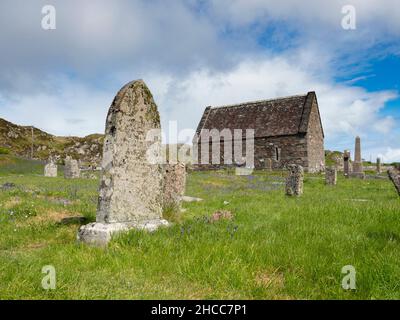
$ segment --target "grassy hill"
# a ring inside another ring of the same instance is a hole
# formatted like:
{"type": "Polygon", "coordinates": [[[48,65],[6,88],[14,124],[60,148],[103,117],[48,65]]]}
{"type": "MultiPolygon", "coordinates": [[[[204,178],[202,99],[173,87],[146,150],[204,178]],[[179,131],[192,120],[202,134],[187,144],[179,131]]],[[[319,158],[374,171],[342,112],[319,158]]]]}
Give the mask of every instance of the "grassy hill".
{"type": "Polygon", "coordinates": [[[103,141],[103,135],[99,134],[94,134],[83,137],[61,137],[52,135],[34,127],[17,125],[0,118],[0,153],[9,153],[24,158],[30,158],[33,144],[33,159],[42,160],[46,160],[51,155],[55,156],[60,162],[68,155],[86,162],[99,165],[101,160],[103,141]]]}
{"type": "MultiPolygon", "coordinates": [[[[9,154],[17,156],[21,158],[31,159],[32,141],[33,143],[33,159],[46,161],[50,155],[55,156],[59,163],[63,163],[64,158],[68,155],[75,159],[79,159],[83,163],[99,166],[101,163],[104,135],[100,134],[93,134],[83,137],[71,137],[54,136],[34,127],[22,126],[17,125],[0,118],[0,154],[9,154]],[[32,130],[33,132],[33,140],[32,137],[32,130]]],[[[168,158],[170,145],[167,145],[164,150],[168,158]]],[[[182,144],[177,144],[178,148],[182,147],[182,144]]]]}

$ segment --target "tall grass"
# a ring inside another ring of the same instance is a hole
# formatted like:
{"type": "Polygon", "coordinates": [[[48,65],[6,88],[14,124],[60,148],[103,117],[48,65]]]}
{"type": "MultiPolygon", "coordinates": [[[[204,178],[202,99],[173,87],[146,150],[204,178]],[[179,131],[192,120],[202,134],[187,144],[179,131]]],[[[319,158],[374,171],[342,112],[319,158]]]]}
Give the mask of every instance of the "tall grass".
{"type": "Polygon", "coordinates": [[[0,220],[0,286],[1,298],[49,299],[199,299],[399,299],[400,259],[400,202],[391,182],[382,179],[354,180],[340,177],[337,187],[325,186],[322,175],[307,175],[305,181],[305,194],[297,199],[284,196],[284,172],[257,172],[251,177],[234,176],[230,171],[214,172],[191,172],[188,178],[187,195],[203,198],[202,202],[184,204],[185,211],[171,227],[152,233],[133,231],[115,238],[105,250],[76,244],[76,231],[80,225],[62,225],[49,218],[56,213],[83,214],[93,221],[95,215],[98,180],[65,180],[61,178],[52,179],[31,175],[21,176],[15,175],[1,176],[0,181],[13,181],[19,188],[0,192],[1,214],[5,219],[0,220]],[[41,288],[41,267],[52,264],[57,270],[57,289],[49,292],[41,288]],[[340,270],[346,265],[353,265],[357,270],[356,290],[345,291],[341,286],[343,275],[340,270]],[[220,209],[232,211],[234,220],[223,220],[212,223],[209,216],[220,209]],[[18,209],[23,213],[10,218],[9,210],[18,209]],[[69,199],[69,205],[59,204],[56,199],[69,199]],[[24,214],[33,205],[35,216],[24,214]]]}

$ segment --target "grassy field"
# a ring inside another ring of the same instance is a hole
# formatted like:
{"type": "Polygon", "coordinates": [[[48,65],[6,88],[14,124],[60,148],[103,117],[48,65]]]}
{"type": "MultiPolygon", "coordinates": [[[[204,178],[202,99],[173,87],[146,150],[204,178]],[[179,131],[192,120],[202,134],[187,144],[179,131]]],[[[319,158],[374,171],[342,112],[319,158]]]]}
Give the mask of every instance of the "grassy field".
{"type": "Polygon", "coordinates": [[[305,181],[305,194],[299,198],[284,197],[284,173],[256,172],[253,176],[239,177],[229,172],[191,172],[188,177],[187,195],[203,198],[203,202],[183,204],[186,210],[172,227],[153,233],[132,232],[114,239],[105,250],[76,244],[76,234],[79,224],[59,224],[63,217],[84,215],[90,221],[95,220],[98,180],[67,180],[40,176],[42,169],[41,164],[7,158],[0,155],[0,186],[8,182],[15,186],[0,191],[0,299],[400,299],[400,200],[388,179],[348,180],[340,177],[336,187],[324,186],[323,175],[307,175],[305,181]],[[56,290],[44,290],[40,284],[44,275],[41,271],[44,265],[53,265],[58,273],[56,290]],[[356,290],[345,291],[341,286],[343,275],[340,270],[346,265],[353,265],[357,270],[356,290]],[[236,218],[212,223],[208,219],[212,213],[220,209],[231,211],[236,218]]]}

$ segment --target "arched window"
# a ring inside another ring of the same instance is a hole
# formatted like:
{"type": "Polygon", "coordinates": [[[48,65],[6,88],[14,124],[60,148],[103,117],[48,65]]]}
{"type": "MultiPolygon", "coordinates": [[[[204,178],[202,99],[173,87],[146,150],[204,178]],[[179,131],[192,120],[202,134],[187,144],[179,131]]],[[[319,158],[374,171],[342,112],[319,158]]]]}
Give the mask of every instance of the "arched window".
{"type": "Polygon", "coordinates": [[[275,147],[275,159],[276,161],[280,161],[280,149],[277,147],[275,147]]]}

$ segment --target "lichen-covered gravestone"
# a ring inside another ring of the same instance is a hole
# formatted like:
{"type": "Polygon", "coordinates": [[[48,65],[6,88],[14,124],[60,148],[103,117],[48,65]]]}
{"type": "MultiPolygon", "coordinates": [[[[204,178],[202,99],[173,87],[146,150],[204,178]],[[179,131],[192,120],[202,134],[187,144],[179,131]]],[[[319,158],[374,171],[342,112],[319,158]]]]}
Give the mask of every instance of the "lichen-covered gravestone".
{"type": "Polygon", "coordinates": [[[72,179],[79,178],[80,176],[80,169],[78,161],[68,157],[65,159],[64,176],[67,179],[72,179]]]}
{"type": "Polygon", "coordinates": [[[325,180],[327,185],[336,185],[337,183],[337,172],[336,168],[326,168],[325,171],[325,180]]]}
{"type": "Polygon", "coordinates": [[[49,159],[47,163],[44,168],[44,176],[47,177],[57,177],[57,164],[52,160],[54,159],[50,158],[49,159]]]}
{"type": "Polygon", "coordinates": [[[304,170],[302,166],[294,164],[292,164],[287,166],[289,173],[288,177],[286,179],[286,185],[285,192],[286,190],[286,195],[293,196],[299,196],[303,194],[303,190],[304,170]]]}
{"type": "Polygon", "coordinates": [[[390,169],[389,171],[388,169],[388,174],[390,179],[393,183],[400,197],[400,172],[398,170],[394,169],[390,169]]]}
{"type": "Polygon", "coordinates": [[[185,164],[181,163],[175,164],[168,164],[164,165],[164,189],[163,194],[164,208],[167,209],[169,208],[174,209],[180,209],[181,205],[182,197],[184,196],[186,183],[186,168],[185,164]]]}
{"type": "Polygon", "coordinates": [[[154,161],[161,153],[161,138],[158,134],[151,139],[147,139],[148,133],[157,130],[161,130],[159,113],[150,91],[141,79],[127,84],[117,94],[110,108],[107,116],[103,155],[102,172],[96,222],[81,227],[78,233],[78,240],[95,245],[106,245],[111,238],[113,234],[135,228],[153,231],[161,226],[168,225],[167,221],[162,219],[162,212],[163,174],[160,162],[154,161]]]}

